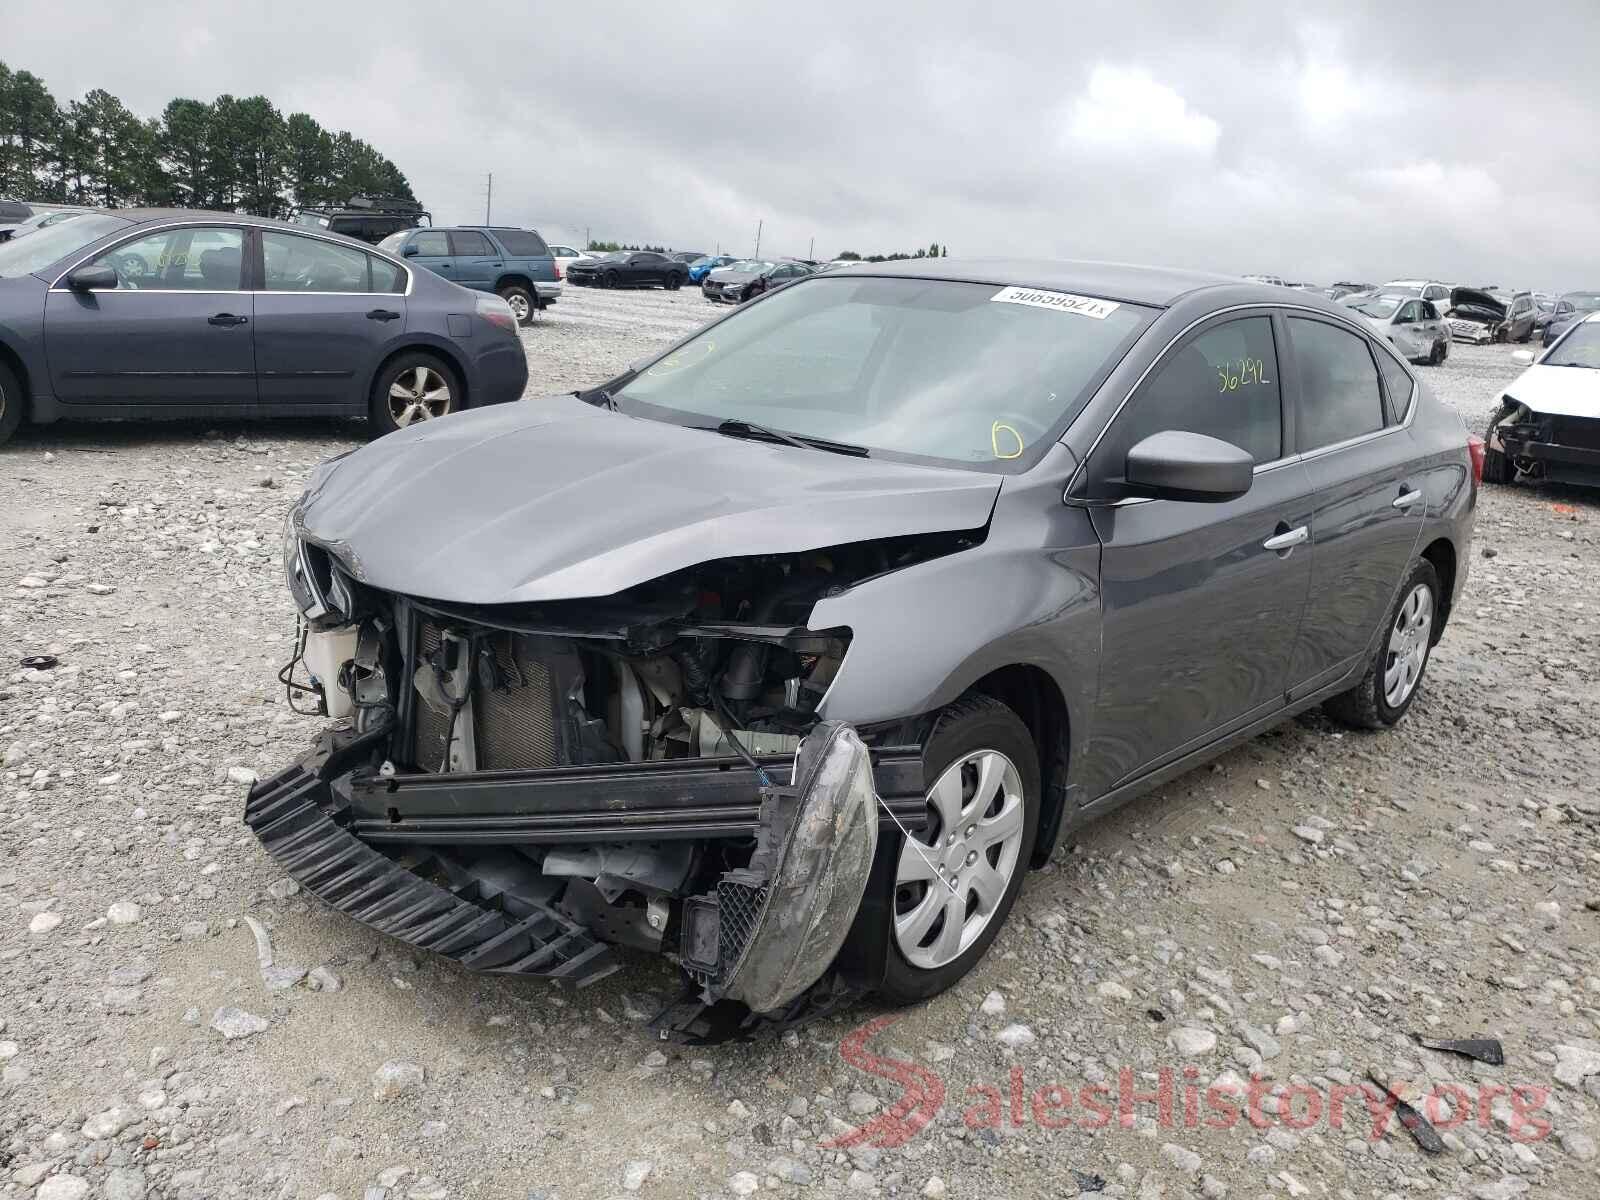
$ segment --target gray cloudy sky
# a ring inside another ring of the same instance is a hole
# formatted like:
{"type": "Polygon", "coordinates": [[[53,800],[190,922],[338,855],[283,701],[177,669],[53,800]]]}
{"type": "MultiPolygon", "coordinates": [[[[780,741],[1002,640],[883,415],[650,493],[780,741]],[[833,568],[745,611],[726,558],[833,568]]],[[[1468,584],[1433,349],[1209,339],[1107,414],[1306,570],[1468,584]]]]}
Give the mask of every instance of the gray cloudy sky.
{"type": "Polygon", "coordinates": [[[1470,0],[1299,5],[1275,3],[865,3],[859,0],[420,4],[404,0],[249,4],[8,0],[4,60],[42,75],[60,100],[101,85],[147,116],[175,95],[257,94],[366,138],[398,163],[439,222],[482,221],[484,173],[494,171],[495,221],[535,225],[552,238],[609,238],[748,252],[760,218],[769,253],[885,251],[941,241],[958,253],[1136,260],[1325,281],[1414,275],[1532,287],[1600,286],[1596,201],[1600,193],[1600,6],[1589,0],[1528,5],[1470,0]]]}

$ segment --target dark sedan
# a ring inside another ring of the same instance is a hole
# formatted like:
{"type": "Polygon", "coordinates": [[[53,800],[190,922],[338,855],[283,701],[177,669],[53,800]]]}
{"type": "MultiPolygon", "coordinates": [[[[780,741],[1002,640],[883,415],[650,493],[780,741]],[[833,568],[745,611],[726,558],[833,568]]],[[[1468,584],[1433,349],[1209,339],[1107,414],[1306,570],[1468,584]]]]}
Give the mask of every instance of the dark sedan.
{"type": "Polygon", "coordinates": [[[187,210],[91,212],[0,246],[0,443],[8,439],[25,419],[41,425],[65,418],[332,415],[367,416],[380,433],[466,408],[518,398],[528,373],[514,314],[501,297],[474,293],[348,238],[254,217],[187,210]]]}
{"type": "Polygon", "coordinates": [[[702,294],[706,299],[720,302],[737,303],[760,296],[773,289],[814,273],[814,269],[806,264],[790,261],[744,260],[728,266],[710,271],[702,281],[702,294]]]}
{"type": "Polygon", "coordinates": [[[1588,315],[1600,310],[1600,292],[1588,291],[1565,293],[1557,299],[1549,322],[1543,327],[1541,340],[1544,347],[1550,347],[1574,324],[1585,319],[1588,315]]]}
{"type": "Polygon", "coordinates": [[[568,266],[566,274],[567,282],[576,286],[593,286],[608,288],[627,286],[658,285],[668,290],[679,289],[689,279],[689,266],[685,263],[676,261],[666,254],[650,251],[617,251],[596,258],[579,260],[568,266]]]}
{"type": "Polygon", "coordinates": [[[1029,868],[1046,865],[1067,833],[1313,705],[1360,729],[1394,726],[1413,704],[1466,577],[1483,447],[1374,328],[1323,298],[1214,276],[1116,265],[928,259],[817,274],[749,303],[600,387],[502,408],[382,440],[317,470],[292,515],[286,560],[305,650],[286,677],[347,724],[248,796],[246,822],[306,890],[386,933],[484,971],[587,983],[623,966],[614,945],[666,954],[684,970],[687,988],[659,1025],[697,1037],[751,1012],[793,1015],[868,989],[897,1004],[929,998],[970,971],[1000,932],[1029,868]]]}

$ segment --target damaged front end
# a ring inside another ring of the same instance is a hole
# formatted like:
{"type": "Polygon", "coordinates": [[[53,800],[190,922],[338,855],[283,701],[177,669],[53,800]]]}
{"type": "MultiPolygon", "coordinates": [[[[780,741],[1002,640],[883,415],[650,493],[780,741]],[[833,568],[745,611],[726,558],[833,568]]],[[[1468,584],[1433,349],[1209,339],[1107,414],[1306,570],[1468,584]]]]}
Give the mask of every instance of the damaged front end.
{"type": "Polygon", "coordinates": [[[1489,344],[1504,339],[1508,311],[1507,306],[1489,293],[1478,288],[1453,288],[1444,314],[1445,322],[1453,340],[1474,344],[1489,344]]]}
{"type": "Polygon", "coordinates": [[[481,971],[552,977],[582,986],[616,970],[619,945],[666,955],[680,966],[692,991],[666,1024],[703,1033],[707,1008],[737,1006],[758,1014],[791,1011],[819,988],[838,988],[836,968],[879,856],[879,832],[921,828],[926,819],[920,748],[910,727],[858,729],[819,717],[823,699],[849,648],[850,630],[806,627],[814,602],[867,577],[970,546],[983,531],[910,536],[799,553],[714,560],[605,598],[475,607],[383,592],[359,581],[353,561],[294,527],[288,546],[288,579],[303,618],[295,659],[283,673],[293,703],[312,703],[341,724],[301,761],[250,789],[246,819],[265,846],[308,891],[373,928],[481,971]]]}

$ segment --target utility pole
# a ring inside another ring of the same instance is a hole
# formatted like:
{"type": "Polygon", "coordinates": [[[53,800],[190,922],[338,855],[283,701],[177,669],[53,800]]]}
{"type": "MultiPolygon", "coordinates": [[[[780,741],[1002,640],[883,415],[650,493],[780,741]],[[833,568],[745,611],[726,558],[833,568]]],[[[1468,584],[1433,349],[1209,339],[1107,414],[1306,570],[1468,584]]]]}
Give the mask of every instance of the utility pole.
{"type": "Polygon", "coordinates": [[[592,239],[590,227],[586,226],[585,229],[585,245],[584,249],[587,250],[592,243],[592,239]]]}
{"type": "Polygon", "coordinates": [[[814,261],[815,257],[814,252],[815,241],[814,236],[810,239],[810,246],[808,252],[808,260],[814,261]]]}
{"type": "Polygon", "coordinates": [[[758,229],[755,243],[754,258],[759,258],[759,251],[763,225],[764,225],[764,218],[758,221],[758,229]]]}
{"type": "Polygon", "coordinates": [[[485,225],[491,224],[492,202],[492,186],[493,176],[491,171],[487,177],[485,225]]]}

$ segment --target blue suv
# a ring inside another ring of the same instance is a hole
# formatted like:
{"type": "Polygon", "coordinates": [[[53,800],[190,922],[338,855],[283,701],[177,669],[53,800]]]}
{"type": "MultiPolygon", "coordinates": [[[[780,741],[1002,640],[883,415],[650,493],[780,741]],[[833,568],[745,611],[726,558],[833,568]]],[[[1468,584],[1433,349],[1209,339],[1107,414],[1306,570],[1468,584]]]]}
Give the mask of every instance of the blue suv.
{"type": "Polygon", "coordinates": [[[557,302],[561,289],[560,273],[549,247],[537,231],[513,228],[485,227],[414,228],[395,233],[379,244],[381,249],[471,289],[498,293],[510,306],[520,324],[530,324],[537,311],[557,302]]]}

